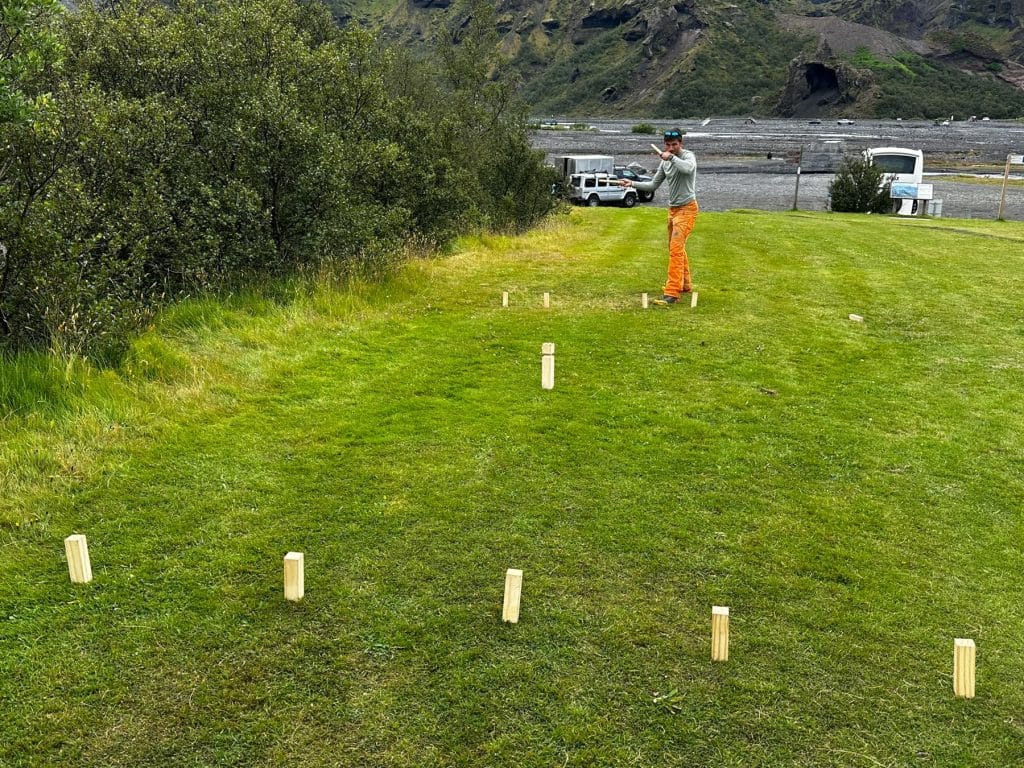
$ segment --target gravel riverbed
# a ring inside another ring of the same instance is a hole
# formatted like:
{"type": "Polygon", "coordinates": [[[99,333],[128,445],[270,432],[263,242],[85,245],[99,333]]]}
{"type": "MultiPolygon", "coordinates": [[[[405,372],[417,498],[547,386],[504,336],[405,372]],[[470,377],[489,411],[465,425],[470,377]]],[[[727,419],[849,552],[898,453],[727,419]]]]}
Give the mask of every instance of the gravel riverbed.
{"type": "MultiPolygon", "coordinates": [[[[958,122],[944,127],[921,121],[859,121],[844,127],[826,119],[816,126],[804,120],[758,120],[752,124],[741,118],[714,118],[705,125],[692,121],[681,121],[680,127],[687,131],[685,143],[698,157],[698,201],[703,211],[719,211],[735,209],[788,210],[793,206],[796,181],[796,157],[799,151],[838,143],[843,154],[855,154],[868,147],[897,146],[924,150],[926,183],[934,184],[934,199],[941,200],[943,217],[995,219],[1000,199],[1002,171],[1008,154],[1024,154],[1024,124],[1010,121],[958,122]],[[955,180],[951,173],[986,174],[993,178],[988,182],[955,180]]],[[[659,135],[632,134],[631,126],[645,121],[662,128],[678,123],[640,119],[625,120],[573,119],[594,127],[592,131],[564,131],[538,130],[531,133],[533,146],[544,151],[550,161],[564,154],[613,154],[618,164],[638,163],[651,170],[658,164],[649,144],[661,144],[659,135]]],[[[801,210],[824,210],[833,173],[801,173],[798,206],[801,210]]],[[[1010,178],[1018,182],[1007,187],[1003,218],[1024,221],[1024,166],[1012,166],[1010,178]]],[[[665,206],[666,198],[662,189],[648,205],[665,206]]]]}

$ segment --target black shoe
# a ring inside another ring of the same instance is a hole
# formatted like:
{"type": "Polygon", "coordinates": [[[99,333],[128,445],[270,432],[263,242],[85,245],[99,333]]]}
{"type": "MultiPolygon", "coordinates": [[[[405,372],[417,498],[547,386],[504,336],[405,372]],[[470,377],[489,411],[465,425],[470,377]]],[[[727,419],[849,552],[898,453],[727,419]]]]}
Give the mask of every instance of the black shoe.
{"type": "Polygon", "coordinates": [[[652,303],[659,305],[669,305],[677,303],[679,301],[678,297],[673,296],[665,294],[659,299],[654,299],[652,303]]]}

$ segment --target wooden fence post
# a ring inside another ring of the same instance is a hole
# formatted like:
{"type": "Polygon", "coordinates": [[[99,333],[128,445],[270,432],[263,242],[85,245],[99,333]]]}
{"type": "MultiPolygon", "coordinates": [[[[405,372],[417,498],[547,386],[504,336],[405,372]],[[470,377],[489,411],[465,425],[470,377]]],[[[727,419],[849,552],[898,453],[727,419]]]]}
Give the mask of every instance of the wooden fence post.
{"type": "Polygon", "coordinates": [[[1008,154],[1006,160],[1005,168],[1000,197],[997,216],[997,220],[1002,221],[1003,219],[1004,207],[1006,191],[1009,175],[1012,155],[1008,154]]]}

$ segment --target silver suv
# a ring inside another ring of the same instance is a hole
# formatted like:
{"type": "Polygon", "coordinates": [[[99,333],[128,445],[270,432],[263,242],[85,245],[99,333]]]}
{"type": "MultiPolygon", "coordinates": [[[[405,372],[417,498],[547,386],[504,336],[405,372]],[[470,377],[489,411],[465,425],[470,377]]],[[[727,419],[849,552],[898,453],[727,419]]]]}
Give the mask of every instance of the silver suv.
{"type": "Polygon", "coordinates": [[[605,173],[582,173],[572,175],[569,180],[570,190],[570,200],[575,203],[590,206],[597,206],[601,204],[618,204],[631,209],[637,203],[637,193],[634,189],[618,186],[616,176],[605,173]]]}

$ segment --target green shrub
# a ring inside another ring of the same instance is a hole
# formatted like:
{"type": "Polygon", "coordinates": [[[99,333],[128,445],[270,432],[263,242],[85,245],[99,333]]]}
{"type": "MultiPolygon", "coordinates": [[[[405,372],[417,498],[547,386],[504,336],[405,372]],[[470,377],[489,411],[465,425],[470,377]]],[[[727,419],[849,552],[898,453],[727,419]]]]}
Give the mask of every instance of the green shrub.
{"type": "Polygon", "coordinates": [[[473,228],[524,229],[552,210],[551,175],[527,140],[525,110],[494,52],[493,8],[481,0],[468,0],[453,8],[453,33],[436,66],[381,47],[370,34],[357,28],[339,29],[322,5],[296,0],[185,0],[167,5],[146,0],[80,4],[77,12],[37,16],[53,33],[63,62],[19,69],[19,104],[45,104],[45,118],[0,121],[0,348],[49,347],[68,357],[86,354],[113,362],[126,350],[129,337],[166,302],[267,277],[385,269],[413,243],[418,248],[440,245],[473,228]]]}
{"type": "Polygon", "coordinates": [[[835,178],[829,187],[830,209],[837,212],[884,213],[891,211],[890,186],[889,182],[883,182],[885,174],[883,170],[859,155],[844,159],[835,178]]]}
{"type": "Polygon", "coordinates": [[[631,132],[637,134],[653,134],[657,133],[657,129],[652,125],[648,123],[642,123],[631,126],[631,132]]]}
{"type": "Polygon", "coordinates": [[[11,122],[33,122],[49,107],[48,94],[33,89],[33,82],[46,68],[59,60],[61,53],[61,44],[55,30],[63,8],[59,0],[4,0],[3,9],[0,13],[0,125],[11,122]]]}

